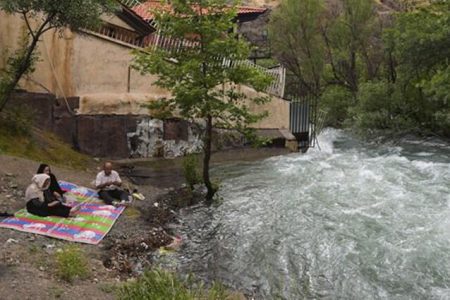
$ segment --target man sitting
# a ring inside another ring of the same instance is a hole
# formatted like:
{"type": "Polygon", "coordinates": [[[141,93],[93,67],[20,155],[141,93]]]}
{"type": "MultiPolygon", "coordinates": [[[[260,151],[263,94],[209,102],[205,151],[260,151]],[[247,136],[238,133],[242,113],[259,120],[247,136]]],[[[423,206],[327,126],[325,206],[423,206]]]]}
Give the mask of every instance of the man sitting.
{"type": "Polygon", "coordinates": [[[95,185],[98,190],[99,197],[108,205],[112,205],[115,199],[121,200],[120,204],[126,204],[129,200],[129,193],[121,189],[122,181],[118,173],[113,170],[112,162],[106,162],[103,167],[103,171],[99,172],[96,177],[95,185]]]}

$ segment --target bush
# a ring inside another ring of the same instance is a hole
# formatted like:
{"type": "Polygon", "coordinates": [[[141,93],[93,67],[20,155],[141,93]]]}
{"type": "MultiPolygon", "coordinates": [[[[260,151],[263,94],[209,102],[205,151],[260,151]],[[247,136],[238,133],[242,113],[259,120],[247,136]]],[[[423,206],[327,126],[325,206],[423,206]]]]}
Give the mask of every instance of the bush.
{"type": "Polygon", "coordinates": [[[195,185],[203,182],[201,175],[199,161],[197,156],[193,154],[189,154],[183,158],[182,167],[183,165],[183,173],[187,183],[190,187],[192,190],[194,186],[195,185]]]}
{"type": "Polygon", "coordinates": [[[411,90],[408,91],[409,95],[405,95],[403,91],[398,86],[382,81],[377,82],[367,82],[360,85],[357,97],[357,105],[350,110],[352,118],[352,125],[361,130],[366,130],[370,129],[377,130],[391,130],[395,131],[412,130],[416,128],[418,124],[417,115],[417,109],[420,105],[420,102],[411,90]]]}
{"type": "Polygon", "coordinates": [[[147,300],[164,300],[168,299],[175,300],[185,300],[208,299],[212,300],[229,299],[228,294],[223,286],[219,284],[215,284],[209,289],[205,288],[202,284],[195,286],[191,277],[186,281],[182,281],[173,274],[162,270],[154,270],[145,272],[141,277],[139,277],[136,281],[124,284],[118,291],[118,298],[122,300],[132,300],[136,299],[147,300]],[[192,289],[188,287],[192,285],[192,289]]]}
{"type": "Polygon", "coordinates": [[[32,120],[33,118],[31,113],[22,107],[15,107],[7,109],[0,113],[0,127],[4,131],[11,135],[26,136],[30,136],[31,134],[33,124],[32,120]]]}
{"type": "Polygon", "coordinates": [[[337,86],[329,86],[324,92],[321,97],[319,101],[319,105],[320,109],[326,112],[326,122],[325,126],[340,127],[342,126],[349,116],[349,109],[352,104],[352,95],[347,89],[337,86]]]}
{"type": "Polygon", "coordinates": [[[64,247],[62,251],[56,254],[56,265],[57,275],[62,279],[68,282],[72,283],[74,279],[78,278],[81,279],[85,279],[89,277],[89,273],[88,264],[83,252],[78,246],[73,245],[69,245],[64,247]]]}

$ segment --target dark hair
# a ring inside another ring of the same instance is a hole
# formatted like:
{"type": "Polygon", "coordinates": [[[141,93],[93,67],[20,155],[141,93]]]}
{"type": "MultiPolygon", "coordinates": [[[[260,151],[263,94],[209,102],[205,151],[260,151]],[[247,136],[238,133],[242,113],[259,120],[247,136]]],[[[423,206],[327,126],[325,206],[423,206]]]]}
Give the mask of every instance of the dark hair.
{"type": "Polygon", "coordinates": [[[49,165],[42,163],[37,170],[36,174],[40,174],[44,173],[45,168],[48,167],[49,167],[49,165]]]}

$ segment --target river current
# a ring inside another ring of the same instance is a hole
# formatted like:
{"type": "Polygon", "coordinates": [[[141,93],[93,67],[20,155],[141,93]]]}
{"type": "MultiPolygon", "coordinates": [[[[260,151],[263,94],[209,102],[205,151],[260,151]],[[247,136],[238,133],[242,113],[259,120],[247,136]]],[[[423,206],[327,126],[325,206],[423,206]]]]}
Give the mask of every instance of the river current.
{"type": "Polygon", "coordinates": [[[177,268],[184,273],[192,272],[207,281],[217,280],[234,289],[241,290],[257,299],[450,299],[450,144],[437,140],[424,140],[406,138],[389,145],[376,146],[358,140],[341,131],[327,128],[319,137],[320,149],[310,149],[307,154],[295,154],[271,158],[260,162],[242,163],[214,168],[213,173],[223,181],[220,192],[221,204],[211,210],[202,206],[193,207],[184,215],[181,233],[186,243],[177,255],[177,268]]]}

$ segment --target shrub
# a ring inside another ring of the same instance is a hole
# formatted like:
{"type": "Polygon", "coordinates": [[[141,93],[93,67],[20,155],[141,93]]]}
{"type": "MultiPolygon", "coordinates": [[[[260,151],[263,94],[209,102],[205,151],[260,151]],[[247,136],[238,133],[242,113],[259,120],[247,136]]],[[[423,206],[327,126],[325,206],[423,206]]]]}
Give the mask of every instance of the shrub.
{"type": "Polygon", "coordinates": [[[395,130],[393,131],[412,130],[417,126],[416,116],[415,116],[417,109],[413,108],[419,106],[420,104],[414,94],[410,92],[410,95],[405,95],[401,89],[387,82],[380,81],[378,82],[368,82],[361,84],[357,97],[358,104],[350,110],[352,117],[352,122],[355,127],[363,130],[370,129],[395,130]]]}
{"type": "Polygon", "coordinates": [[[31,112],[22,107],[12,107],[0,113],[0,127],[4,131],[11,135],[28,136],[31,134],[32,126],[33,125],[32,121],[33,117],[31,112]]]}
{"type": "Polygon", "coordinates": [[[195,185],[201,183],[202,183],[202,179],[200,170],[200,166],[199,161],[197,156],[193,154],[189,154],[183,158],[182,167],[183,165],[183,173],[186,181],[192,190],[194,186],[195,185]]]}
{"type": "Polygon", "coordinates": [[[89,277],[89,273],[88,264],[83,252],[78,246],[73,245],[69,245],[64,247],[62,251],[58,252],[56,255],[56,265],[57,275],[62,279],[68,282],[72,283],[75,278],[84,279],[89,277]]]}
{"type": "Polygon", "coordinates": [[[323,125],[327,126],[340,127],[348,117],[349,108],[352,104],[352,95],[347,89],[337,86],[329,86],[324,92],[321,96],[319,101],[319,105],[322,110],[326,112],[326,124],[323,125]]]}

